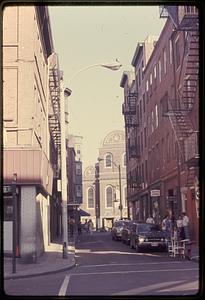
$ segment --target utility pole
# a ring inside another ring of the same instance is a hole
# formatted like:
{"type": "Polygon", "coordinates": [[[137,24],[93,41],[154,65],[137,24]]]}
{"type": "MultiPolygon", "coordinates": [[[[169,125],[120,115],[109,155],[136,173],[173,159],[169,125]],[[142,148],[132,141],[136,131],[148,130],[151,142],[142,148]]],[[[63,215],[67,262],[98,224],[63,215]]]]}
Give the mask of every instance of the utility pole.
{"type": "Polygon", "coordinates": [[[67,250],[68,242],[68,224],[67,209],[68,200],[67,189],[68,181],[67,172],[66,153],[66,149],[65,128],[66,127],[65,120],[65,102],[72,92],[66,88],[64,91],[63,82],[63,76],[61,73],[60,84],[60,112],[61,134],[61,185],[62,207],[62,215],[63,237],[63,258],[67,258],[68,256],[67,250]]]}
{"type": "Polygon", "coordinates": [[[119,186],[120,200],[119,211],[120,209],[120,219],[122,219],[122,212],[123,208],[122,203],[122,197],[121,182],[121,168],[119,164],[118,168],[119,174],[119,186]]]}
{"type": "Polygon", "coordinates": [[[17,239],[17,206],[16,187],[17,175],[15,172],[13,175],[12,187],[12,191],[13,209],[13,248],[12,265],[12,273],[16,273],[16,257],[17,239]]]}

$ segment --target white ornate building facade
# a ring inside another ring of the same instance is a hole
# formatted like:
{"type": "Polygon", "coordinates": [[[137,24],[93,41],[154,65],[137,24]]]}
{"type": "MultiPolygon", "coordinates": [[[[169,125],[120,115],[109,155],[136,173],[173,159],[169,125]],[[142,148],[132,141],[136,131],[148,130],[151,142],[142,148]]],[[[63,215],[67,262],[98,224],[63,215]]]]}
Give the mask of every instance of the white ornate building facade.
{"type": "Polygon", "coordinates": [[[126,179],[126,167],[125,144],[125,139],[124,132],[120,130],[116,130],[107,134],[103,140],[101,147],[99,149],[98,163],[94,166],[90,166],[85,169],[83,176],[83,202],[82,209],[89,213],[91,217],[85,217],[93,220],[94,225],[100,228],[100,227],[111,228],[113,221],[120,218],[127,218],[127,200],[126,196],[127,192],[126,179]],[[120,185],[121,187],[121,194],[120,191],[120,185]],[[98,177],[95,175],[98,174],[98,177]]]}

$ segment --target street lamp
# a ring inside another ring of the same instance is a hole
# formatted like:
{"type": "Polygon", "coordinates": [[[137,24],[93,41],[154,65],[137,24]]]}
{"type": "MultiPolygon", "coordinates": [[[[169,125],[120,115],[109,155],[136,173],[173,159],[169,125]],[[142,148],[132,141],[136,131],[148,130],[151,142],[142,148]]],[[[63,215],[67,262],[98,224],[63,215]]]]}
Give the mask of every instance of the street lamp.
{"type": "Polygon", "coordinates": [[[106,68],[110,70],[115,71],[119,70],[122,66],[122,64],[120,64],[118,59],[116,59],[116,61],[109,63],[99,63],[90,65],[83,68],[79,70],[75,73],[74,74],[69,80],[70,83],[79,73],[80,73],[91,68],[96,67],[101,67],[106,68]]]}
{"type": "MultiPolygon", "coordinates": [[[[120,196],[119,194],[120,198],[119,196],[120,200],[119,198],[120,202],[119,206],[120,214],[120,219],[122,219],[122,209],[123,211],[122,198],[121,183],[121,168],[120,163],[118,166],[114,161],[110,160],[111,163],[116,167],[117,167],[119,176],[118,175],[119,181],[119,192],[120,196]]],[[[100,161],[104,161],[106,159],[100,158],[98,158],[99,163],[100,161]]]]}

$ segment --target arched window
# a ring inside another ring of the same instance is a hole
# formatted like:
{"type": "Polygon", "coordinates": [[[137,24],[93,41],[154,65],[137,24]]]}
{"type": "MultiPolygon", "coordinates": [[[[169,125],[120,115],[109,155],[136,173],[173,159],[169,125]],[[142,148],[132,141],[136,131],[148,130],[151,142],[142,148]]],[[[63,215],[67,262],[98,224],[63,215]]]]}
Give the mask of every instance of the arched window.
{"type": "Polygon", "coordinates": [[[105,167],[111,167],[112,163],[112,155],[111,154],[107,154],[105,158],[105,167]]]}
{"type": "Polygon", "coordinates": [[[94,208],[94,189],[93,188],[89,188],[88,191],[88,199],[87,197],[88,203],[88,208],[94,208]]]}
{"type": "Polygon", "coordinates": [[[107,187],[106,190],[106,206],[108,207],[112,207],[113,205],[113,192],[112,187],[107,187]]]}

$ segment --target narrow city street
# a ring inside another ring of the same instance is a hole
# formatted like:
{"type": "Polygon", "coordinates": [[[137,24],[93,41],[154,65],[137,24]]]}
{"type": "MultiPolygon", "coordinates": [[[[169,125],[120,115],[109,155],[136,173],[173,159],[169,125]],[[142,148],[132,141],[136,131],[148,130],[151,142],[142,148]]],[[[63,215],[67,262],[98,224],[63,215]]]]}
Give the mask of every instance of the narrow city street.
{"type": "Polygon", "coordinates": [[[109,232],[105,233],[95,233],[94,231],[93,235],[82,235],[76,249],[76,267],[68,271],[42,276],[11,280],[5,280],[5,293],[9,295],[31,295],[35,296],[44,295],[50,296],[93,295],[192,295],[197,294],[199,274],[198,263],[192,261],[175,259],[168,257],[166,252],[148,252],[136,253],[136,251],[119,241],[113,241],[109,232]]]}

